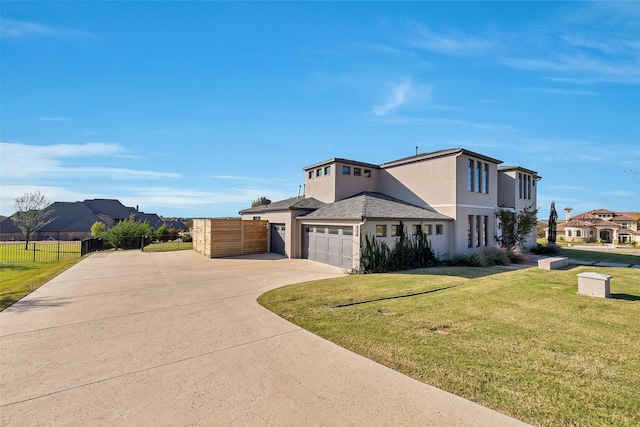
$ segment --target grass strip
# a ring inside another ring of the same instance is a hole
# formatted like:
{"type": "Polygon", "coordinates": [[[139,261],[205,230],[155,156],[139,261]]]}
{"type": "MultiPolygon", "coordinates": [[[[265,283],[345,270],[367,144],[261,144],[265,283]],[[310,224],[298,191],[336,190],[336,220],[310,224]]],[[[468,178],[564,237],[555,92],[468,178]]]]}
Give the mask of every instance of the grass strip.
{"type": "Polygon", "coordinates": [[[67,269],[79,262],[83,258],[79,258],[65,259],[55,263],[36,263],[32,262],[24,263],[4,263],[0,264],[0,312],[6,308],[38,288],[67,269]]]}

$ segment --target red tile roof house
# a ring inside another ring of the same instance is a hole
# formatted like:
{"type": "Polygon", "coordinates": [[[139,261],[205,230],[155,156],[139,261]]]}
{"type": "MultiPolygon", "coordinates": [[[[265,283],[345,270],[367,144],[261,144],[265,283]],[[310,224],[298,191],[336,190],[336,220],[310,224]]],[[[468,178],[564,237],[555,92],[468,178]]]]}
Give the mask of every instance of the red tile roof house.
{"type": "MultiPolygon", "coordinates": [[[[407,235],[414,234],[420,226],[427,236],[438,259],[448,259],[454,255],[472,252],[496,244],[496,237],[500,232],[494,213],[499,206],[519,210],[529,206],[535,207],[537,200],[536,183],[541,178],[535,171],[515,166],[499,167],[502,161],[461,148],[454,148],[409,157],[377,165],[339,158],[335,158],[305,167],[305,195],[239,211],[243,220],[261,219],[269,221],[270,237],[270,252],[284,255],[290,258],[306,258],[350,269],[357,268],[361,235],[375,236],[393,247],[397,238],[400,221],[405,225],[407,235]]],[[[536,241],[534,230],[526,243],[532,247],[536,241]]]]}
{"type": "Polygon", "coordinates": [[[566,221],[558,225],[557,229],[558,233],[558,238],[562,237],[567,242],[573,243],[592,242],[615,243],[619,244],[640,243],[640,233],[639,228],[638,213],[634,212],[617,212],[605,209],[594,210],[570,217],[571,208],[566,208],[567,216],[566,221]]]}

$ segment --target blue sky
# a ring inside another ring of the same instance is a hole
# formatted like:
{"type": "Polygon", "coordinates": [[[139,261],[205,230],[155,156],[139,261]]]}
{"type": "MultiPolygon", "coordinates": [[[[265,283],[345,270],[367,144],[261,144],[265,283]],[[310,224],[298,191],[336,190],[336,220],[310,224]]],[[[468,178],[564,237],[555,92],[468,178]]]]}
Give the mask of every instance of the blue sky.
{"type": "Polygon", "coordinates": [[[117,198],[127,205],[166,216],[202,217],[233,216],[263,194],[274,200],[297,195],[304,178],[302,167],[330,158],[343,157],[377,164],[421,152],[462,147],[537,171],[543,178],[538,187],[539,216],[546,219],[552,199],[560,209],[571,205],[576,213],[599,208],[640,212],[640,2],[628,2],[406,2],[223,3],[209,2],[1,2],[0,68],[1,214],[13,214],[15,197],[38,189],[52,201],[74,201],[89,198],[117,198]]]}

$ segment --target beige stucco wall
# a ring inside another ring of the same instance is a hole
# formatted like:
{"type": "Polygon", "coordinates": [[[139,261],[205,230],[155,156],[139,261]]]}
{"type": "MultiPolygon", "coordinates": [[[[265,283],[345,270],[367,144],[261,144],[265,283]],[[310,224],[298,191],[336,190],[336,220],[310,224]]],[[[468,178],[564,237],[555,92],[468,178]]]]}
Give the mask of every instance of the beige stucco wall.
{"type": "Polygon", "coordinates": [[[310,179],[309,176],[309,171],[305,171],[305,197],[312,197],[320,201],[327,203],[335,201],[336,177],[336,165],[333,163],[321,166],[323,173],[321,177],[315,177],[315,170],[320,168],[313,169],[314,173],[314,177],[310,179]],[[324,166],[331,166],[331,171],[330,175],[324,175],[324,166]]]}
{"type": "Polygon", "coordinates": [[[378,184],[379,191],[383,193],[422,207],[429,208],[439,205],[454,205],[456,201],[456,192],[455,167],[456,161],[454,156],[445,157],[391,167],[381,169],[378,184]]]}
{"type": "Polygon", "coordinates": [[[498,206],[505,207],[515,208],[516,204],[516,186],[515,171],[501,171],[498,175],[499,185],[498,202],[498,206]]]}
{"type": "Polygon", "coordinates": [[[333,162],[311,169],[305,170],[305,196],[315,198],[326,203],[331,203],[346,198],[364,191],[377,191],[378,183],[378,169],[368,167],[360,165],[343,162],[333,162]],[[342,166],[349,166],[352,172],[347,175],[342,173],[342,166]],[[361,176],[354,176],[354,168],[361,168],[361,176]],[[324,175],[324,168],[329,165],[331,169],[330,175],[324,175]],[[322,169],[322,176],[316,178],[315,173],[316,169],[322,169]],[[314,170],[314,178],[309,178],[309,171],[314,170]],[[365,169],[371,172],[371,177],[365,176],[365,169]]]}

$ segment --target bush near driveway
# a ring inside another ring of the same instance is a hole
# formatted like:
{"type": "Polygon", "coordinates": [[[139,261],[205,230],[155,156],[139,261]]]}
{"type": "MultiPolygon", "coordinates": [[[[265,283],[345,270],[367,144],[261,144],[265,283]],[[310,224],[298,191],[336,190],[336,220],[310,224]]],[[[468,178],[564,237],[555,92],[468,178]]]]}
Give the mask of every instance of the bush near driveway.
{"type": "Polygon", "coordinates": [[[422,381],[535,425],[640,426],[640,287],[640,269],[579,267],[567,270],[549,271],[533,268],[508,272],[499,267],[439,267],[398,274],[356,275],[283,287],[262,295],[258,302],[284,318],[339,345],[422,381]],[[614,276],[611,283],[612,300],[577,295],[577,273],[594,270],[614,276]]]}

